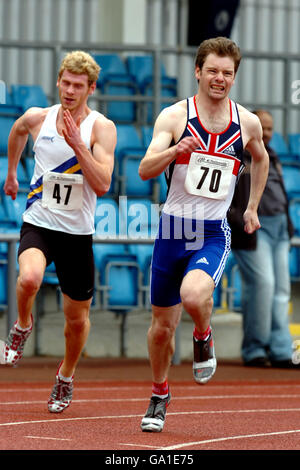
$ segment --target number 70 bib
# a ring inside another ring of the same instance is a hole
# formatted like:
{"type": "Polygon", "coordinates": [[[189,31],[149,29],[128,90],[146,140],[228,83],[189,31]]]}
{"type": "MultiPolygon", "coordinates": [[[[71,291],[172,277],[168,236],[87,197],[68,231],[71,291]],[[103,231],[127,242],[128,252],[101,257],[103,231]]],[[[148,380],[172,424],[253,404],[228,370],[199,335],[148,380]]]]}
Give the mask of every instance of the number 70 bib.
{"type": "Polygon", "coordinates": [[[185,182],[185,188],[188,193],[195,195],[220,200],[225,200],[228,194],[231,183],[234,164],[234,160],[230,159],[193,152],[191,155],[186,177],[185,182]]]}
{"type": "Polygon", "coordinates": [[[77,210],[82,207],[83,199],[83,176],[76,174],[64,174],[48,171],[43,177],[43,185],[42,206],[53,209],[66,210],[77,210]]]}

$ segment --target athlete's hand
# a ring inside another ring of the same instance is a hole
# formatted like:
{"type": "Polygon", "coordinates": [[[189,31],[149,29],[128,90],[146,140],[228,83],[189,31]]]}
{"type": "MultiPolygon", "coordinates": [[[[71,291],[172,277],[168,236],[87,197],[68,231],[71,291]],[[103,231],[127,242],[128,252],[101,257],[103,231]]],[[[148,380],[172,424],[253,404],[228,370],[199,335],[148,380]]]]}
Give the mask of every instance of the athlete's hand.
{"type": "Polygon", "coordinates": [[[199,140],[193,137],[185,137],[177,144],[176,149],[176,154],[179,155],[189,155],[195,150],[199,147],[200,143],[199,140]]]}
{"type": "Polygon", "coordinates": [[[69,110],[65,110],[63,115],[64,125],[62,132],[65,139],[69,146],[70,145],[75,150],[76,146],[82,142],[80,131],[80,125],[81,117],[80,115],[75,123],[75,121],[72,116],[69,110]]]}
{"type": "Polygon", "coordinates": [[[15,200],[18,192],[19,186],[18,180],[14,177],[10,176],[7,176],[4,186],[4,192],[7,196],[11,196],[12,199],[15,200]]]}
{"type": "Polygon", "coordinates": [[[246,233],[250,234],[254,232],[261,227],[260,223],[258,218],[257,211],[246,209],[243,216],[244,222],[244,229],[246,233]]]}

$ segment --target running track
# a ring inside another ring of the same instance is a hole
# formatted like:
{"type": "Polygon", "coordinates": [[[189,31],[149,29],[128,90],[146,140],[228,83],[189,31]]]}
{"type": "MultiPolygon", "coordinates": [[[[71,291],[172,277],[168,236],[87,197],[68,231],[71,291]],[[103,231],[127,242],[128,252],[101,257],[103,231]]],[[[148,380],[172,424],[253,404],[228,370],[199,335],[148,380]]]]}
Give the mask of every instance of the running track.
{"type": "Polygon", "coordinates": [[[191,364],[173,365],[170,377],[172,400],[168,410],[166,424],[162,433],[142,433],[139,427],[141,419],[148,405],[150,386],[150,373],[147,361],[82,359],[78,367],[75,379],[73,401],[70,407],[61,414],[55,415],[47,412],[47,402],[52,386],[58,360],[42,358],[24,359],[17,368],[0,367],[0,450],[96,450],[130,451],[133,456],[135,451],[174,451],[183,452],[205,450],[215,451],[224,450],[300,450],[300,371],[288,371],[245,368],[238,361],[220,363],[215,376],[207,385],[199,386],[191,380],[191,364]]]}

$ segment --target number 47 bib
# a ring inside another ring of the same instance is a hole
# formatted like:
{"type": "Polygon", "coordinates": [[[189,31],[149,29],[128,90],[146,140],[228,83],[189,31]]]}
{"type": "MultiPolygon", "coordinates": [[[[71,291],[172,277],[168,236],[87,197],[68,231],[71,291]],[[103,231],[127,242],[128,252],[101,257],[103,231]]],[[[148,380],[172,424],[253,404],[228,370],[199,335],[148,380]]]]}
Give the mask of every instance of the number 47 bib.
{"type": "Polygon", "coordinates": [[[185,188],[188,193],[195,195],[220,200],[225,200],[228,194],[232,179],[232,175],[234,166],[234,160],[230,159],[193,152],[191,155],[186,177],[185,182],[185,188]]]}
{"type": "Polygon", "coordinates": [[[67,210],[77,210],[82,207],[83,199],[83,176],[76,174],[64,174],[48,171],[43,177],[43,185],[42,206],[52,209],[67,210]]]}

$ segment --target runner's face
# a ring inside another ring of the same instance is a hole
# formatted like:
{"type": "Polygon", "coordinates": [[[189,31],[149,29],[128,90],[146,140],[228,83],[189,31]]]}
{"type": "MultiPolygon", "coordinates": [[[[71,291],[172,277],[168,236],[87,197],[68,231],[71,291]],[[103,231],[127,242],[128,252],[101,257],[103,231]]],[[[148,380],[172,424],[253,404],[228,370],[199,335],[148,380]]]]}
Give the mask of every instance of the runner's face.
{"type": "Polygon", "coordinates": [[[199,82],[199,88],[212,99],[217,100],[225,99],[234,83],[235,74],[234,69],[234,62],[232,58],[228,57],[220,57],[212,53],[207,56],[202,68],[196,67],[195,74],[196,77],[199,82]]]}
{"type": "Polygon", "coordinates": [[[94,90],[94,83],[90,86],[88,83],[88,78],[86,74],[80,74],[80,75],[72,73],[65,69],[62,75],[58,80],[57,85],[59,91],[59,95],[61,103],[64,109],[72,110],[77,108],[86,103],[88,97],[94,90]]]}

